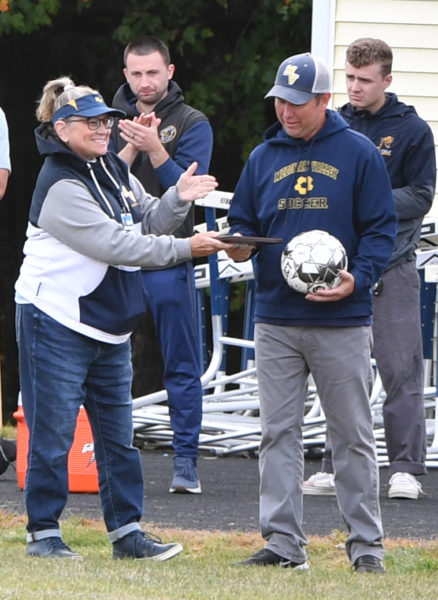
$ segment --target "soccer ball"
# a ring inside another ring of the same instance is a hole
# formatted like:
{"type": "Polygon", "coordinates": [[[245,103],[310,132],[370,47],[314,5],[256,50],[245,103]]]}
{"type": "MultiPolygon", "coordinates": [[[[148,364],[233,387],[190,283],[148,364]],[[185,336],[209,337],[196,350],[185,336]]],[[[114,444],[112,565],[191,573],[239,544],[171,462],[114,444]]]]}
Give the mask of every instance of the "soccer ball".
{"type": "Polygon", "coordinates": [[[281,268],[283,276],[288,285],[295,290],[304,294],[313,293],[320,289],[329,289],[337,286],[342,281],[338,271],[347,269],[348,261],[346,251],[339,240],[325,231],[319,230],[310,230],[302,233],[292,238],[286,246],[281,257],[281,268]]]}

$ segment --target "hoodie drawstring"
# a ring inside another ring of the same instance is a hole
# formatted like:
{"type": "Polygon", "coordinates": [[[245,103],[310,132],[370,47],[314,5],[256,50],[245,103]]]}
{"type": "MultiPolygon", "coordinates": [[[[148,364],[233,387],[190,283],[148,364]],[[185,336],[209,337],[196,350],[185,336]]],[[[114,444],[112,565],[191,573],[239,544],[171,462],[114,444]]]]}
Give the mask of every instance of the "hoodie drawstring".
{"type": "Polygon", "coordinates": [[[86,164],[89,171],[92,179],[96,187],[106,206],[111,216],[114,218],[115,216],[114,209],[113,211],[112,207],[101,188],[93,169],[92,165],[88,162],[86,164]]]}
{"type": "MultiPolygon", "coordinates": [[[[123,218],[123,214],[127,215],[126,223],[132,224],[132,217],[130,207],[122,193],[122,187],[116,180],[110,172],[102,157],[100,157],[99,161],[103,171],[116,189],[121,200],[122,216],[122,223],[126,229],[127,227],[123,218]]],[[[86,164],[92,179],[98,191],[106,206],[111,217],[115,218],[115,213],[109,201],[99,183],[91,163],[87,162],[86,164]]]]}

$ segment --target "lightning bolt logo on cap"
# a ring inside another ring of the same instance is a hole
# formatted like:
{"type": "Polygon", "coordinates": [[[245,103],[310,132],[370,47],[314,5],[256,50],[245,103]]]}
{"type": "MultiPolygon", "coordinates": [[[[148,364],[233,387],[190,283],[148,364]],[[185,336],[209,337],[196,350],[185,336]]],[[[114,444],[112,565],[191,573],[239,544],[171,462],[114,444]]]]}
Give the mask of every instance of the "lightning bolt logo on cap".
{"type": "Polygon", "coordinates": [[[296,73],[297,69],[297,66],[293,66],[289,64],[290,65],[287,65],[283,72],[283,75],[288,77],[288,84],[292,86],[295,82],[299,79],[300,75],[296,73]]]}

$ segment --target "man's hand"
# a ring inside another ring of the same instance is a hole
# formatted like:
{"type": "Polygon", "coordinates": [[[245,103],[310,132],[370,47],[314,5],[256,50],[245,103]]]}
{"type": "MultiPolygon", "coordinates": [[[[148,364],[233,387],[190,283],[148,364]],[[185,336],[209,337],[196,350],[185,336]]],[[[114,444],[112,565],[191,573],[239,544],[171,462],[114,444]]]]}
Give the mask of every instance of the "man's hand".
{"type": "MultiPolygon", "coordinates": [[[[230,248],[226,250],[228,257],[237,262],[243,262],[249,259],[255,247],[254,245],[247,244],[243,245],[239,244],[227,244],[230,248]]],[[[242,235],[239,233],[235,233],[232,235],[242,235]]]]}
{"type": "Polygon", "coordinates": [[[338,286],[331,289],[322,289],[313,294],[307,294],[305,299],[315,302],[329,302],[338,301],[350,295],[354,290],[354,285],[355,281],[353,275],[347,271],[340,270],[341,282],[338,286]]]}
{"type": "Polygon", "coordinates": [[[158,128],[162,120],[156,117],[155,113],[152,112],[147,115],[143,113],[132,120],[128,119],[123,119],[119,120],[118,125],[122,139],[127,142],[127,146],[121,151],[120,156],[130,164],[134,161],[130,160],[132,155],[136,156],[139,151],[147,152],[154,168],[158,168],[168,160],[169,156],[162,143],[159,137],[158,128]]]}
{"type": "Polygon", "coordinates": [[[126,141],[134,146],[138,150],[149,152],[157,149],[162,145],[159,137],[158,128],[162,120],[156,117],[154,112],[147,115],[143,113],[132,119],[120,119],[118,125],[122,138],[126,141]]]}
{"type": "Polygon", "coordinates": [[[194,161],[180,177],[176,185],[178,193],[181,199],[185,201],[193,201],[204,197],[218,186],[218,183],[215,177],[207,174],[203,175],[195,175],[198,164],[194,161]]]}

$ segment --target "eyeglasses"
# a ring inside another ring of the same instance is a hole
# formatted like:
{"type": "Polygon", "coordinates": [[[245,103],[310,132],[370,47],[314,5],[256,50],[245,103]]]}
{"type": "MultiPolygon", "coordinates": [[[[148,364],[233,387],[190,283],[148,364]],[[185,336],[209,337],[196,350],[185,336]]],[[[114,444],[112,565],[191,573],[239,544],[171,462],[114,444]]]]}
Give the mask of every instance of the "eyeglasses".
{"type": "Polygon", "coordinates": [[[94,130],[98,130],[102,123],[106,129],[111,129],[114,123],[114,116],[107,116],[102,118],[95,117],[81,118],[70,118],[64,119],[68,122],[87,122],[88,128],[93,131],[94,130]]]}

